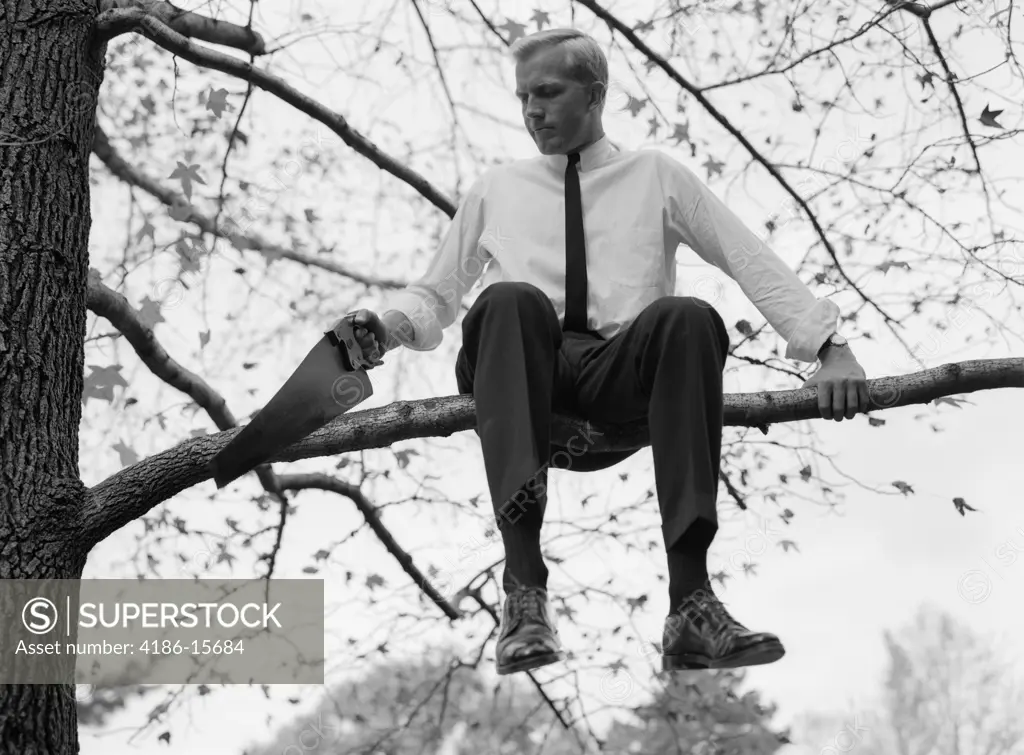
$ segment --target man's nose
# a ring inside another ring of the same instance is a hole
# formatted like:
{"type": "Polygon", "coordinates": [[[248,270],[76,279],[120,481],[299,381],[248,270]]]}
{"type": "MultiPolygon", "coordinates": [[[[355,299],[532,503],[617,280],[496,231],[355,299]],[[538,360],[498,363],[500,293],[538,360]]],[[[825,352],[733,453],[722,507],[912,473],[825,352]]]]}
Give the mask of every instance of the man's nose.
{"type": "Polygon", "coordinates": [[[531,97],[527,102],[525,109],[526,116],[532,120],[542,120],[544,113],[536,101],[531,97]]]}

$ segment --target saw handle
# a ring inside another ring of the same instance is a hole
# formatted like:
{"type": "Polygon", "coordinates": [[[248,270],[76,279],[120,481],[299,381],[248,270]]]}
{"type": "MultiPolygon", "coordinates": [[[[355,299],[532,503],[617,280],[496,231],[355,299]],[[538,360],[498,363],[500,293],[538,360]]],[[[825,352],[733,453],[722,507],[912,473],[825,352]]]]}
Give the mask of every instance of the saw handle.
{"type": "MultiPolygon", "coordinates": [[[[374,364],[364,357],[362,349],[355,337],[354,326],[350,318],[346,317],[340,320],[330,330],[325,333],[331,345],[339,349],[349,370],[363,369],[363,371],[374,364]]],[[[380,336],[377,340],[382,341],[384,336],[380,336]]],[[[377,332],[373,330],[374,334],[377,338],[377,332]]]]}
{"type": "MultiPolygon", "coordinates": [[[[371,322],[365,325],[361,323],[353,323],[355,327],[364,329],[371,333],[380,347],[382,356],[387,346],[388,334],[386,327],[380,320],[380,318],[375,315],[371,318],[371,322]]],[[[345,316],[349,321],[353,321],[357,313],[355,313],[345,316]]]]}

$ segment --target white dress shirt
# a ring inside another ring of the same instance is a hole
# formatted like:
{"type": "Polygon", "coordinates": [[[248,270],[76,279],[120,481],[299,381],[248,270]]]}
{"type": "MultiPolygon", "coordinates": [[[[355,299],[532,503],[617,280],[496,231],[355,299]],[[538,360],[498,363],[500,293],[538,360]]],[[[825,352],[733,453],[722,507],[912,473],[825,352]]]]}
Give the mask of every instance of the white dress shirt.
{"type": "MultiPolygon", "coordinates": [[[[605,136],[582,150],[579,164],[588,275],[587,327],[608,338],[624,330],[647,305],[676,291],[676,251],[682,245],[730,276],[787,344],[786,358],[814,363],[818,349],[835,330],[840,308],[828,299],[816,299],[801,279],[688,168],[658,150],[619,151],[605,136]]],[[[565,313],[565,225],[564,194],[565,155],[541,155],[490,168],[470,187],[426,272],[405,288],[388,294],[383,312],[394,308],[409,317],[415,332],[405,345],[416,351],[433,350],[442,342],[443,330],[454,324],[464,296],[481,277],[483,288],[497,281],[522,281],[535,285],[550,298],[561,323],[565,313]]]]}

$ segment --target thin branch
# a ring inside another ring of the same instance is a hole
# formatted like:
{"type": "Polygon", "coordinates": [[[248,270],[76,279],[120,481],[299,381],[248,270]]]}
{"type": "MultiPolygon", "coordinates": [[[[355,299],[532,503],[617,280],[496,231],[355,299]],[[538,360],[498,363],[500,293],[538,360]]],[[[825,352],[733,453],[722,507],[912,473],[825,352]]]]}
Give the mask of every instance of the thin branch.
{"type": "MultiPolygon", "coordinates": [[[[153,17],[182,36],[241,50],[255,56],[264,54],[266,50],[263,37],[249,27],[218,20],[178,8],[165,0],[134,0],[132,9],[114,0],[104,0],[100,3],[101,19],[120,12],[142,13],[153,17]]],[[[134,29],[112,28],[98,25],[96,43],[103,43],[120,34],[134,29]]]]}
{"type": "Polygon", "coordinates": [[[509,48],[510,44],[495,26],[490,19],[479,6],[475,0],[469,0],[470,4],[475,10],[482,21],[499,40],[509,48]]]}
{"type": "Polygon", "coordinates": [[[118,33],[136,31],[176,55],[196,65],[220,71],[252,83],[329,128],[349,146],[379,167],[407,184],[451,218],[458,207],[427,179],[381,150],[372,142],[349,126],[344,117],[298,91],[282,79],[258,69],[244,61],[195,44],[157,19],[137,9],[105,11],[97,20],[97,28],[100,33],[118,33]]]}
{"type": "MultiPolygon", "coordinates": [[[[533,671],[526,671],[527,675],[533,683],[537,691],[545,703],[552,711],[561,725],[565,730],[570,731],[574,734],[579,744],[583,746],[579,731],[569,723],[564,717],[556,704],[545,691],[542,684],[534,675],[533,671]]],[[[494,608],[477,592],[472,595],[482,610],[484,610],[492,619],[496,626],[500,626],[500,618],[494,608]]]]}
{"type": "MultiPolygon", "coordinates": [[[[933,6],[902,0],[884,0],[887,4],[898,10],[905,10],[921,19],[931,47],[939,61],[946,75],[945,80],[955,101],[962,128],[975,160],[976,171],[980,176],[981,172],[980,159],[978,155],[977,148],[970,133],[965,110],[960,96],[955,84],[956,77],[950,68],[932,28],[930,22],[930,17],[934,11],[958,1],[959,0],[942,0],[933,6]]],[[[982,187],[988,199],[987,186],[982,175],[982,187]]]]}
{"type": "MultiPolygon", "coordinates": [[[[278,521],[275,527],[275,539],[270,551],[263,559],[267,562],[267,570],[264,578],[269,581],[273,575],[277,561],[277,557],[281,549],[283,541],[283,534],[290,511],[290,505],[283,491],[279,487],[280,481],[268,465],[262,465],[260,471],[268,475],[278,489],[277,497],[279,501],[278,521]]],[[[269,583],[266,588],[268,593],[267,597],[269,601],[269,583]]]]}
{"type": "MultiPolygon", "coordinates": [[[[227,147],[224,153],[221,166],[221,177],[218,189],[216,202],[217,210],[212,224],[215,228],[220,226],[220,217],[225,205],[225,188],[228,178],[228,163],[235,145],[240,141],[239,134],[241,122],[251,101],[254,88],[250,82],[247,87],[244,97],[227,138],[227,147]]],[[[210,245],[211,250],[215,244],[216,237],[215,235],[210,245]]],[[[249,63],[253,63],[252,57],[249,63]]]]}
{"type": "Polygon", "coordinates": [[[731,479],[723,469],[720,474],[720,478],[729,494],[734,500],[739,508],[746,511],[748,507],[740,491],[736,488],[731,479]]]}
{"type": "Polygon", "coordinates": [[[423,708],[434,696],[437,691],[443,686],[447,687],[446,681],[450,679],[457,666],[450,664],[445,673],[413,708],[405,718],[404,723],[395,722],[395,726],[384,728],[382,734],[374,741],[359,749],[363,752],[370,753],[389,753],[393,751],[391,747],[383,747],[385,743],[407,731],[413,721],[423,708]]]}
{"type": "MultiPolygon", "coordinates": [[[[405,287],[405,282],[362,274],[344,265],[307,254],[273,243],[255,232],[233,232],[218,224],[210,217],[189,206],[189,214],[186,221],[194,223],[202,232],[210,234],[216,238],[226,238],[239,250],[251,249],[269,259],[282,258],[344,276],[364,285],[391,289],[405,287]]],[[[112,145],[102,127],[96,123],[93,151],[113,175],[130,185],[140,188],[169,207],[182,206],[182,199],[177,193],[123,158],[112,145]]]]}
{"type": "MultiPolygon", "coordinates": [[[[232,430],[190,439],[121,470],[92,488],[82,514],[83,535],[95,542],[147,513],[154,506],[178,493],[210,479],[206,464],[238,431],[232,430]]],[[[412,401],[398,401],[383,407],[345,414],[308,437],[275,454],[268,462],[290,461],[336,455],[371,448],[381,448],[411,438],[444,437],[476,427],[475,406],[471,394],[412,401]]],[[[1024,388],[1024,357],[952,363],[907,375],[868,380],[872,408],[879,409],[926,403],[945,396],[1001,388],[1024,388]]],[[[725,395],[725,425],[767,428],[769,424],[820,418],[816,388],[725,395]]],[[[576,417],[554,416],[551,441],[560,446],[583,453],[638,450],[650,443],[645,422],[601,426],[576,417]]]]}
{"type": "MultiPolygon", "coordinates": [[[[449,143],[454,161],[457,167],[459,161],[457,147],[458,132],[463,131],[453,96],[449,86],[429,24],[419,5],[419,0],[411,0],[413,8],[422,26],[429,46],[431,50],[438,77],[450,109],[453,120],[449,143]]],[[[434,0],[426,0],[427,3],[434,0]]]]}
{"type": "MultiPolygon", "coordinates": [[[[925,17],[922,22],[933,51],[938,59],[946,75],[945,79],[955,102],[963,131],[975,161],[976,172],[981,175],[981,166],[977,148],[971,135],[964,106],[956,86],[956,76],[950,68],[928,19],[925,17]]],[[[987,190],[982,175],[982,183],[983,189],[987,190]]]]}
{"type": "Polygon", "coordinates": [[[325,474],[310,473],[282,475],[278,478],[283,489],[292,490],[318,489],[337,493],[351,499],[364,517],[369,527],[416,585],[453,621],[462,617],[463,612],[443,597],[415,564],[410,554],[400,546],[394,537],[383,523],[376,508],[364,495],[359,487],[325,474]]]}
{"type": "MultiPolygon", "coordinates": [[[[861,27],[845,36],[841,36],[822,47],[813,49],[789,61],[783,66],[775,68],[769,68],[750,74],[739,75],[731,79],[724,79],[718,82],[700,87],[700,91],[705,93],[714,90],[752,81],[764,77],[784,74],[813,58],[824,53],[830,53],[834,55],[834,49],[855,41],[869,32],[887,18],[897,12],[895,8],[863,23],[861,27]]],[[[791,24],[787,30],[787,34],[792,28],[791,24]]]]}
{"type": "Polygon", "coordinates": [[[976,173],[979,177],[990,222],[992,217],[991,198],[981,165],[977,146],[970,132],[965,109],[956,84],[957,78],[950,67],[930,23],[930,17],[933,11],[950,3],[942,1],[933,7],[922,7],[912,3],[908,7],[895,0],[885,0],[890,4],[907,10],[920,17],[932,50],[938,59],[945,73],[945,80],[954,100],[961,124],[962,129],[975,162],[975,170],[966,173],[976,173]]]}
{"type": "Polygon", "coordinates": [[[947,6],[957,2],[960,0],[941,0],[933,5],[929,6],[925,4],[906,0],[884,0],[888,5],[892,6],[896,9],[905,10],[918,17],[927,20],[933,12],[947,6]]]}
{"type": "Polygon", "coordinates": [[[455,127],[458,128],[460,123],[455,106],[455,102],[448,84],[433,37],[430,27],[419,6],[418,0],[412,0],[412,5],[424,31],[437,71],[439,80],[449,105],[455,127]]]}
{"type": "Polygon", "coordinates": [[[880,315],[888,328],[909,353],[913,352],[893,326],[900,324],[868,296],[845,271],[834,248],[812,209],[769,160],[764,157],[760,152],[704,95],[697,87],[686,79],[663,58],[652,50],[628,27],[593,0],[577,0],[626,39],[639,51],[655,63],[675,82],[697,100],[704,110],[739,142],[756,162],[760,164],[795,201],[807,217],[832,260],[838,272],[854,291],[880,315]]]}
{"type": "Polygon", "coordinates": [[[889,5],[894,6],[895,9],[904,10],[920,18],[927,18],[931,11],[926,5],[908,0],[884,0],[889,5]]]}
{"type": "Polygon", "coordinates": [[[125,337],[141,360],[154,375],[188,396],[207,412],[218,428],[225,430],[238,426],[237,420],[228,407],[224,398],[201,377],[184,367],[170,356],[158,342],[151,328],[144,325],[135,310],[123,295],[106,286],[97,270],[91,268],[88,275],[87,304],[89,310],[106,319],[125,337]]]}

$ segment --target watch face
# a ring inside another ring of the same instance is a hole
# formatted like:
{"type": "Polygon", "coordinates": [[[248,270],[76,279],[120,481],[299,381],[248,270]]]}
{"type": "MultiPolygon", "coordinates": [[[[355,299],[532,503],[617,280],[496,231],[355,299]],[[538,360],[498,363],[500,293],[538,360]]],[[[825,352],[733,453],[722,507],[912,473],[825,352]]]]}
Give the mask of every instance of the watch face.
{"type": "Polygon", "coordinates": [[[837,346],[842,346],[847,344],[847,339],[841,335],[835,333],[830,339],[833,344],[837,346]]]}

